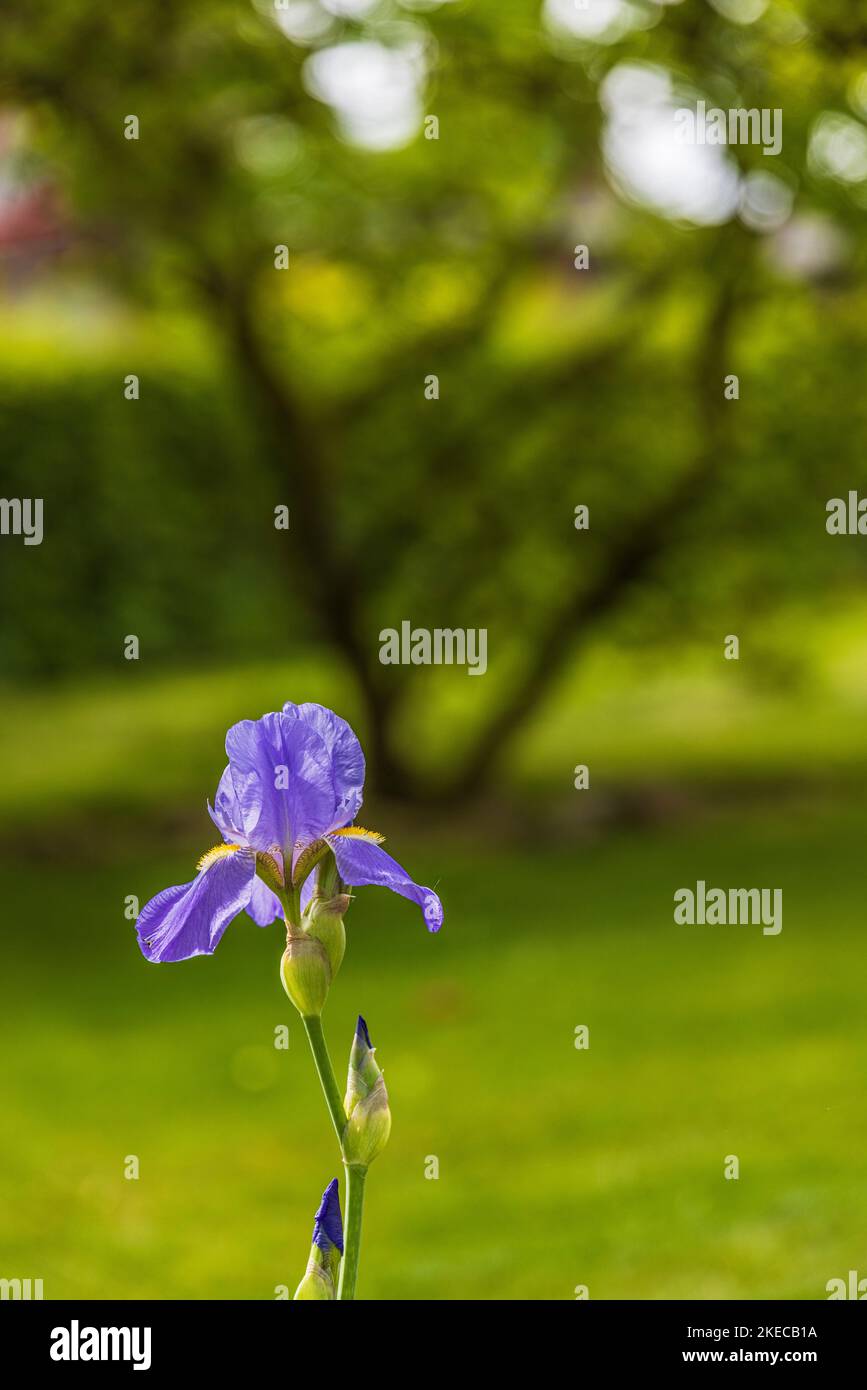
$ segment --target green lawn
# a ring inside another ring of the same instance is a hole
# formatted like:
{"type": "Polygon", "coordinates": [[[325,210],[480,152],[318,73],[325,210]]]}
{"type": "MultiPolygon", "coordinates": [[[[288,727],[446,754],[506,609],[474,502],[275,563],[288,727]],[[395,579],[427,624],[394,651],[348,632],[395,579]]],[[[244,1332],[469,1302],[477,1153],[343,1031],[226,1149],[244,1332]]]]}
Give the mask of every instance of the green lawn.
{"type": "MultiPolygon", "coordinates": [[[[362,890],[350,912],[349,950],[326,1011],[326,1030],[341,1075],[357,1010],[365,1012],[390,1087],[393,1139],[371,1171],[360,1287],[362,1298],[570,1299],[580,1283],[596,1298],[823,1298],[828,1279],[865,1268],[867,1011],[864,1005],[864,910],[859,884],[867,810],[790,813],[782,806],[773,817],[709,821],[693,827],[613,837],[573,849],[436,847],[402,843],[396,826],[386,826],[393,850],[444,896],[448,922],[438,937],[429,937],[411,906],[375,889],[362,890]],[[766,939],[756,927],[677,927],[672,920],[672,893],[699,878],[726,886],[783,888],[783,933],[766,939]],[[574,1028],[591,1027],[590,1051],[575,1051],[574,1028]],[[728,1154],[740,1157],[740,1181],[723,1180],[728,1154]],[[439,1179],[424,1178],[429,1155],[439,1158],[439,1179]]],[[[337,1172],[335,1145],[301,1030],[276,978],[281,933],[237,922],[213,958],[156,968],[140,958],[123,903],[190,876],[195,853],[210,843],[204,821],[202,841],[177,858],[142,857],[106,868],[63,858],[0,869],[5,921],[2,1104],[5,1135],[0,1273],[43,1278],[46,1297],[272,1298],[279,1283],[294,1287],[306,1260],[313,1212],[327,1180],[337,1172]],[[274,1028],[290,1025],[289,1052],[274,1050],[274,1028]],[[123,1179],[124,1159],[139,1156],[140,1180],[123,1179]]]]}

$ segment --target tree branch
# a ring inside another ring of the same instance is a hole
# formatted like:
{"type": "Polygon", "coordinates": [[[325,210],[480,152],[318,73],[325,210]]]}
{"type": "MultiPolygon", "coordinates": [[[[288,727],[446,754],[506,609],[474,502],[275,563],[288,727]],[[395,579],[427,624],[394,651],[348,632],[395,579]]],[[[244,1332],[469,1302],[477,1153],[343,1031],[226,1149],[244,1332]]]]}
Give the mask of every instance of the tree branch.
{"type": "Polygon", "coordinates": [[[726,405],[723,395],[722,371],[736,303],[733,265],[728,268],[721,281],[698,355],[695,383],[701,406],[703,439],[695,464],[679,478],[667,494],[633,522],[613,548],[602,569],[588,588],[580,586],[569,594],[546,629],[532,657],[505,700],[494,713],[454,777],[439,790],[440,798],[450,802],[474,794],[490,776],[497,758],[540,701],[568,659],[574,658],[577,643],[585,643],[598,623],[622,604],[636,582],[646,577],[665,550],[680,522],[697,507],[713,482],[722,450],[726,405]]]}
{"type": "Polygon", "coordinates": [[[206,287],[212,305],[222,318],[236,367],[257,409],[257,422],[265,431],[268,455],[282,478],[288,481],[294,518],[290,563],[311,612],[325,636],[334,645],[356,677],[365,710],[372,755],[378,781],[387,784],[403,780],[390,741],[390,713],[400,688],[379,678],[379,669],[358,628],[358,593],[351,566],[336,541],[333,470],[315,430],[299,407],[287,382],[273,369],[257,332],[247,291],[226,281],[215,266],[209,266],[206,287]]]}

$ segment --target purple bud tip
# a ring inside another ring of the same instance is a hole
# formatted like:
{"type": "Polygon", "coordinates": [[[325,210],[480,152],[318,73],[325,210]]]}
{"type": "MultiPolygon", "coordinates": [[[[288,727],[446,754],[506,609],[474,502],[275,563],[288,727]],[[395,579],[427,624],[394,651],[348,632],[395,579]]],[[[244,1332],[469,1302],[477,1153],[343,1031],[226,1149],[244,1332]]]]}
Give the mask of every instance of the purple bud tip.
{"type": "Polygon", "coordinates": [[[336,1246],[342,1255],[344,1248],[342,1220],[339,1202],[339,1190],[338,1181],[335,1177],[326,1188],[315,1218],[312,1242],[325,1252],[336,1246]]]}
{"type": "Polygon", "coordinates": [[[370,1038],[367,1025],[363,1017],[359,1015],[356,1028],[356,1037],[361,1039],[366,1044],[367,1048],[372,1050],[373,1046],[370,1038]]]}

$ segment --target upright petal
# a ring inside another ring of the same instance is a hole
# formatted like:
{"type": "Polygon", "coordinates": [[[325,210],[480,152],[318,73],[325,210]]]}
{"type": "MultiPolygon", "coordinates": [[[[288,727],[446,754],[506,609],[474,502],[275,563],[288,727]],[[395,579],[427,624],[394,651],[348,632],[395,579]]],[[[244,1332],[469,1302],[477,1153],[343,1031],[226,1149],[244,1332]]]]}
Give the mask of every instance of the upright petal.
{"type": "Polygon", "coordinates": [[[231,772],[231,768],[227,766],[222,774],[214,800],[213,808],[208,802],[208,813],[226,842],[236,843],[244,839],[241,808],[235,793],[231,772]]]}
{"type": "Polygon", "coordinates": [[[321,836],[333,823],[335,800],[329,755],[322,737],[292,712],[267,714],[258,721],[241,721],[229,730],[226,740],[232,782],[239,806],[245,839],[257,850],[266,851],[278,846],[292,864],[302,848],[321,836]]]}
{"type": "Polygon", "coordinates": [[[206,856],[194,880],[187,884],[169,888],[156,895],[142,909],[136,922],[140,949],[149,961],[173,963],[196,955],[213,953],[228,925],[250,902],[255,872],[255,857],[249,850],[224,845],[206,856]]]}
{"type": "Polygon", "coordinates": [[[365,760],[359,740],[348,723],[326,707],[313,703],[294,704],[288,701],[283,708],[285,713],[294,713],[322,738],[331,761],[331,775],[335,799],[334,818],[328,830],[348,825],[357,815],[362,803],[365,772],[365,760]]]}
{"type": "Polygon", "coordinates": [[[415,884],[397,862],[381,848],[380,844],[367,832],[350,829],[326,836],[333,850],[341,878],[351,886],[375,885],[384,886],[416,903],[422,910],[426,925],[431,932],[439,931],[443,920],[442,905],[437,895],[429,888],[415,884]]]}
{"type": "MultiPolygon", "coordinates": [[[[220,780],[213,807],[208,803],[209,815],[227,843],[246,846],[241,807],[235,792],[230,767],[226,766],[220,780]]],[[[247,909],[248,913],[259,926],[269,925],[278,917],[283,915],[279,897],[258,877],[254,880],[251,901],[247,909]]],[[[284,866],[282,853],[274,849],[271,854],[277,876],[282,880],[284,866]]]]}

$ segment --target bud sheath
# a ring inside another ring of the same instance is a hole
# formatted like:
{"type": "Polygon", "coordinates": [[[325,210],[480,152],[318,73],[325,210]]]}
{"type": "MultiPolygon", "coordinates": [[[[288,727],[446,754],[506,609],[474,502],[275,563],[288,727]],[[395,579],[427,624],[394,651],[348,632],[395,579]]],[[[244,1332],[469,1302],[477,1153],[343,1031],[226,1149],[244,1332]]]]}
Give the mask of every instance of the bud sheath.
{"type": "Polygon", "coordinates": [[[332,977],[332,972],[328,954],[322,943],[315,938],[302,933],[288,935],[286,948],[281,961],[281,978],[286,993],[303,1017],[319,1017],[326,1000],[332,977]]]}
{"type": "Polygon", "coordinates": [[[343,1151],[345,1164],[366,1168],[381,1153],[390,1135],[391,1117],[384,1077],[376,1061],[365,1020],[359,1016],[351,1050],[344,1108],[348,1119],[343,1135],[343,1151]]]}

